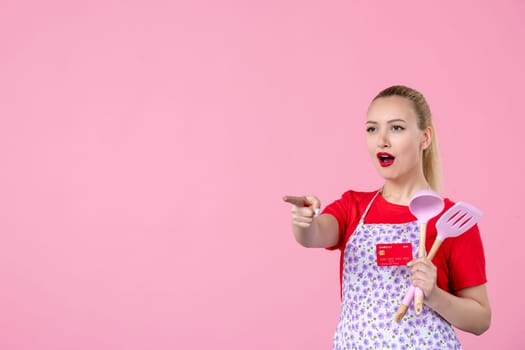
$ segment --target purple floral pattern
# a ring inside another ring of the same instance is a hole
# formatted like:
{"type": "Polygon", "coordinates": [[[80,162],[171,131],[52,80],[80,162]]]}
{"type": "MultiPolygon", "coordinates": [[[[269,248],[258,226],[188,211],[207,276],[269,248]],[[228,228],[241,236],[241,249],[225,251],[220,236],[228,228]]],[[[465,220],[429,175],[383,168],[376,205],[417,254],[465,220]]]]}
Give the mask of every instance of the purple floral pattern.
{"type": "Polygon", "coordinates": [[[453,328],[438,314],[426,306],[420,316],[415,315],[412,304],[401,322],[397,324],[393,318],[403,296],[410,284],[410,269],[405,266],[376,266],[376,243],[391,243],[412,242],[413,257],[417,256],[417,248],[419,241],[419,232],[417,222],[403,224],[360,224],[347,243],[345,248],[343,270],[343,292],[341,317],[334,336],[333,350],[390,349],[400,350],[405,349],[462,349],[453,328]]]}

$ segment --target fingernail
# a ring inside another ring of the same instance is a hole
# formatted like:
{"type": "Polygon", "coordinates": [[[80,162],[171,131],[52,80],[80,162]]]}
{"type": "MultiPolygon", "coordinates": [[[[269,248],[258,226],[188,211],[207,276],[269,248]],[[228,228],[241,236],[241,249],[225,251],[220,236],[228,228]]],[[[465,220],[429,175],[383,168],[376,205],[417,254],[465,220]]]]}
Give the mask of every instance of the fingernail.
{"type": "Polygon", "coordinates": [[[316,208],[314,212],[316,214],[314,215],[319,215],[320,211],[320,208],[316,208]]]}
{"type": "Polygon", "coordinates": [[[407,263],[408,268],[409,267],[413,264],[411,260],[410,262],[407,263]]]}

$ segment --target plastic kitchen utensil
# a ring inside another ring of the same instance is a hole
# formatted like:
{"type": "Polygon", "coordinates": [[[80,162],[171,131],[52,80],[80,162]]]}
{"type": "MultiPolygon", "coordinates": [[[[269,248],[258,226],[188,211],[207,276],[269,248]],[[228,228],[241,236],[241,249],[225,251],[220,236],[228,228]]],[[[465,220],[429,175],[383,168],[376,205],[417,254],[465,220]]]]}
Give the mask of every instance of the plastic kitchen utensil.
{"type": "MultiPolygon", "coordinates": [[[[444,213],[436,223],[437,236],[428,255],[428,259],[432,260],[437,252],[443,241],[447,238],[456,237],[462,234],[471,228],[480,220],[482,213],[480,210],[470,204],[463,202],[458,202],[444,213]]],[[[400,322],[406,312],[411,301],[415,293],[415,287],[411,285],[404,298],[394,317],[396,322],[400,322]]]]}
{"type": "Polygon", "coordinates": [[[394,320],[399,323],[402,319],[406,313],[411,302],[414,296],[416,288],[412,285],[411,284],[405,295],[403,299],[394,316],[394,320]]]}
{"type": "MultiPolygon", "coordinates": [[[[423,190],[415,193],[412,198],[409,204],[409,208],[411,212],[418,220],[420,230],[418,252],[418,257],[422,257],[426,256],[425,239],[426,241],[426,227],[429,220],[440,213],[444,207],[444,202],[442,197],[434,191],[428,190],[423,190]]],[[[418,315],[422,312],[424,295],[420,288],[416,288],[415,293],[415,300],[414,307],[416,315],[418,315]]]]}
{"type": "Polygon", "coordinates": [[[433,258],[442,243],[446,238],[457,237],[471,228],[479,221],[482,215],[482,212],[474,206],[464,202],[458,202],[444,213],[436,223],[437,235],[436,239],[433,244],[429,253],[429,259],[433,258]]]}
{"type": "Polygon", "coordinates": [[[417,218],[420,228],[420,238],[418,250],[418,256],[421,257],[426,255],[425,245],[426,231],[426,226],[429,220],[440,213],[444,207],[444,202],[441,196],[435,192],[430,190],[423,190],[415,193],[412,198],[409,204],[409,208],[412,214],[417,218]]]}
{"type": "MultiPolygon", "coordinates": [[[[418,256],[422,257],[426,255],[426,227],[429,220],[440,213],[443,210],[444,202],[441,196],[435,192],[430,190],[422,190],[417,192],[413,195],[409,204],[409,209],[413,215],[417,218],[419,224],[420,238],[419,236],[418,256]]],[[[405,296],[394,317],[396,322],[400,322],[407,310],[415,294],[416,296],[416,301],[414,305],[416,315],[418,315],[422,312],[424,295],[421,289],[410,286],[410,287],[405,296]]]]}

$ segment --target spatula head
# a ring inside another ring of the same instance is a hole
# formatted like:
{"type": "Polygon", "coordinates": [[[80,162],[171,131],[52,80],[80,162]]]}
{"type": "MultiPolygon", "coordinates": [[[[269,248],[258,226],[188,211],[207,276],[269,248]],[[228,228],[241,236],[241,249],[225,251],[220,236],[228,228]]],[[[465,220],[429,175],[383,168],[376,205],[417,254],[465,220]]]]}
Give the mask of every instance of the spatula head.
{"type": "Polygon", "coordinates": [[[472,205],[464,202],[458,202],[447,210],[439,219],[436,224],[437,233],[437,239],[442,241],[447,238],[452,237],[457,237],[471,228],[478,222],[482,215],[481,211],[472,205]]]}

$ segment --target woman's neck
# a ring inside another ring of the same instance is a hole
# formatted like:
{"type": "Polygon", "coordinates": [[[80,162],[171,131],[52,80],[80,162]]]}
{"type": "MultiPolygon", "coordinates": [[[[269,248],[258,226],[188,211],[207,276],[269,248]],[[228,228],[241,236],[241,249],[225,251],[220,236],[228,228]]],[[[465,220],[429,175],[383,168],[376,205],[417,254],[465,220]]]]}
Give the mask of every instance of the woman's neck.
{"type": "Polygon", "coordinates": [[[432,189],[428,183],[425,179],[420,180],[409,183],[399,183],[388,181],[386,181],[381,191],[382,197],[387,201],[394,204],[403,205],[408,205],[414,193],[418,191],[423,190],[432,189]]]}

